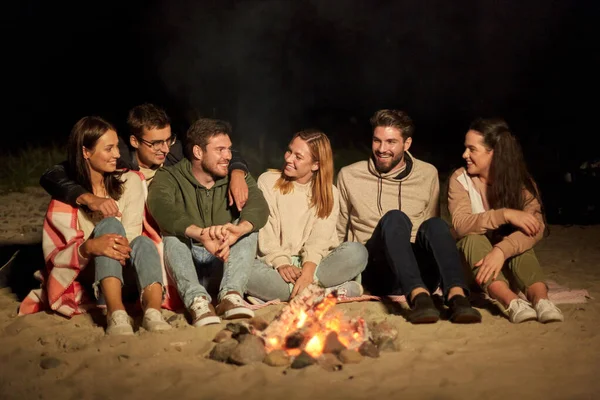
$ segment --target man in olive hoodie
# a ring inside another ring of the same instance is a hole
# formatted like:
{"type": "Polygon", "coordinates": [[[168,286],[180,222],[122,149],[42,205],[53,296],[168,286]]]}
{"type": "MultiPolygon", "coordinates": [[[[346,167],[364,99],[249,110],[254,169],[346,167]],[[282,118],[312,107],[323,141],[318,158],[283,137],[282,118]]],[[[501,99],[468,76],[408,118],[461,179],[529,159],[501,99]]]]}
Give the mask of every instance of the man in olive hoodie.
{"type": "Polygon", "coordinates": [[[438,174],[435,167],[412,156],[408,151],[412,143],[413,122],[406,113],[396,110],[379,110],[371,119],[372,130],[372,158],[342,168],[337,179],[337,186],[340,192],[340,214],[338,224],[338,233],[341,240],[356,241],[366,245],[369,255],[369,262],[362,275],[364,288],[378,295],[405,295],[412,306],[408,319],[413,323],[429,323],[438,321],[440,314],[429,295],[440,284],[451,312],[450,321],[464,323],[481,321],[480,313],[472,308],[466,296],[468,290],[464,276],[458,251],[448,225],[438,216],[439,206],[439,187],[438,174]]]}
{"type": "Polygon", "coordinates": [[[175,165],[159,169],[150,185],[147,203],[149,211],[159,226],[164,239],[166,264],[177,286],[179,294],[192,316],[194,327],[221,322],[219,316],[228,319],[253,316],[253,312],[245,306],[242,297],[246,287],[250,268],[256,255],[257,231],[266,223],[268,216],[268,206],[254,179],[248,174],[245,179],[248,186],[248,199],[242,211],[228,205],[228,169],[231,156],[231,125],[224,121],[200,118],[187,130],[186,158],[175,165]],[[216,310],[211,304],[211,297],[199,281],[196,265],[202,270],[213,267],[218,262],[223,262],[223,276],[220,285],[216,310]]]}

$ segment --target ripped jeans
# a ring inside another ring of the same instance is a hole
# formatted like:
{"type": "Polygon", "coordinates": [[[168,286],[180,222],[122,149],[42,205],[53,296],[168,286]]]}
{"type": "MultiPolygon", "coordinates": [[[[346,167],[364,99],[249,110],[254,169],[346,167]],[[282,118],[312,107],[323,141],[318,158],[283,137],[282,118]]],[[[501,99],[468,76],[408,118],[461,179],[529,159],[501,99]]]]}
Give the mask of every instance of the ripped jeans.
{"type": "MultiPolygon", "coordinates": [[[[124,267],[116,260],[112,258],[104,256],[96,256],[89,262],[94,265],[95,275],[93,287],[99,305],[105,304],[100,288],[100,282],[107,277],[117,277],[124,285],[123,270],[134,267],[140,298],[144,289],[154,283],[160,283],[163,287],[163,280],[162,269],[158,251],[155,245],[150,238],[140,235],[131,241],[129,244],[132,249],[130,258],[124,267]]],[[[90,237],[93,238],[112,233],[126,237],[126,233],[124,228],[120,221],[113,217],[104,218],[104,219],[96,225],[90,237]]]]}

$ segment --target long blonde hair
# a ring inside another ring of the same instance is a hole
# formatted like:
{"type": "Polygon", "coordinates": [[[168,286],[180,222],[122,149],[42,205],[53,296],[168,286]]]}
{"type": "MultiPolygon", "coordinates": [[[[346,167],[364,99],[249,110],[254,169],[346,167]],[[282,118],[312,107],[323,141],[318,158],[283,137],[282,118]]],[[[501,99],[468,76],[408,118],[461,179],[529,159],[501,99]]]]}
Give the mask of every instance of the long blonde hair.
{"type": "MultiPolygon", "coordinates": [[[[323,219],[328,217],[332,212],[334,203],[333,192],[333,176],[334,172],[332,151],[329,139],[323,132],[316,130],[310,129],[297,132],[289,143],[291,144],[297,137],[306,142],[310,150],[312,160],[319,163],[319,167],[312,177],[312,194],[310,202],[310,207],[316,207],[316,211],[318,217],[323,219]]],[[[290,193],[293,189],[293,183],[289,178],[285,176],[282,169],[281,175],[276,182],[274,187],[280,191],[284,195],[290,193]]]]}

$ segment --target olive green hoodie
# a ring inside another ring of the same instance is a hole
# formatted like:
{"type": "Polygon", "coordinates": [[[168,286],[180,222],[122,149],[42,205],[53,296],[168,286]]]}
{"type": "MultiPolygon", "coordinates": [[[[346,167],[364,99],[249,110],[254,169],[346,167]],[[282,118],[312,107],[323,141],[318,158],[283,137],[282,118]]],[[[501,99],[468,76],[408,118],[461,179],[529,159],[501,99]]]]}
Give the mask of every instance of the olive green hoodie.
{"type": "Polygon", "coordinates": [[[168,236],[176,236],[186,241],[185,231],[187,227],[193,224],[202,228],[230,223],[238,219],[250,222],[253,226],[253,231],[257,231],[265,225],[269,214],[268,207],[261,191],[250,174],[246,175],[246,182],[248,186],[248,200],[240,214],[234,204],[231,208],[228,204],[228,191],[229,177],[220,179],[209,189],[200,184],[192,173],[192,164],[188,159],[184,159],[172,166],[161,167],[156,173],[152,183],[150,184],[147,205],[152,216],[157,223],[163,235],[168,236]]]}

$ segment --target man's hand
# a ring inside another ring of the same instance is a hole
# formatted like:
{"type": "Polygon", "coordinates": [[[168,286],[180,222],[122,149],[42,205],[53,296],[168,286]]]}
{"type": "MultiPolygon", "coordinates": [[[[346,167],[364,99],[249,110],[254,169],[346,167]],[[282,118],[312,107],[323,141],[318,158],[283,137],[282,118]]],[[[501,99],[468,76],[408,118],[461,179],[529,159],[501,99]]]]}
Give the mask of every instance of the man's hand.
{"type": "Polygon", "coordinates": [[[229,223],[223,226],[227,231],[226,239],[231,247],[235,243],[239,240],[239,238],[251,232],[253,228],[253,226],[250,222],[246,221],[241,221],[236,225],[229,223]]]}
{"type": "Polygon", "coordinates": [[[486,256],[475,264],[476,267],[480,267],[477,274],[475,278],[476,282],[480,285],[482,285],[492,278],[492,280],[496,279],[503,267],[505,260],[504,252],[495,246],[486,256]]]}
{"type": "Polygon", "coordinates": [[[285,282],[290,283],[295,283],[297,279],[298,278],[302,275],[302,271],[300,268],[290,265],[283,265],[279,267],[278,266],[277,270],[285,282]]]}
{"type": "Polygon", "coordinates": [[[131,248],[126,237],[116,234],[105,234],[95,238],[86,240],[80,247],[80,253],[82,257],[87,258],[91,256],[105,256],[117,260],[124,266],[126,262],[130,257],[131,248]]]}
{"type": "Polygon", "coordinates": [[[102,198],[94,195],[90,193],[85,193],[78,197],[76,201],[78,204],[86,206],[92,211],[100,211],[104,217],[121,217],[121,213],[119,210],[117,202],[111,198],[102,198]]]}
{"type": "Polygon", "coordinates": [[[248,188],[247,184],[245,180],[245,172],[241,170],[233,170],[230,174],[230,179],[228,191],[229,202],[229,206],[231,206],[235,203],[237,210],[241,212],[242,209],[245,205],[248,199],[248,188]]]}
{"type": "Polygon", "coordinates": [[[214,226],[206,228],[201,228],[195,225],[191,225],[186,228],[185,235],[202,244],[205,248],[208,251],[224,262],[227,261],[229,254],[229,243],[227,239],[229,232],[223,229],[226,226],[214,226]]]}
{"type": "Polygon", "coordinates": [[[526,234],[530,236],[536,236],[540,231],[541,225],[538,219],[533,215],[524,211],[513,209],[504,209],[504,217],[510,224],[519,229],[526,234]]]}

